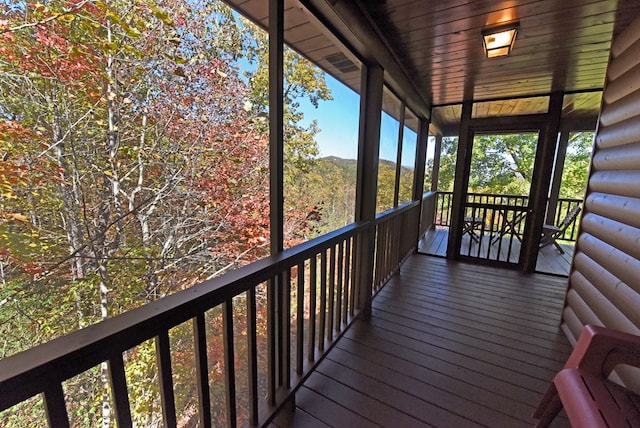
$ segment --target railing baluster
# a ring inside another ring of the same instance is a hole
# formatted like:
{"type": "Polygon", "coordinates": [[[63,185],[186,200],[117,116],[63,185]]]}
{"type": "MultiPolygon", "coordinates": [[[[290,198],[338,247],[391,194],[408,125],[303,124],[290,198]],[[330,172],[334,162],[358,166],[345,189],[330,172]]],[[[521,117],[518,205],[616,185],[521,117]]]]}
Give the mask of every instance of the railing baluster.
{"type": "Polygon", "coordinates": [[[284,295],[287,289],[285,286],[288,277],[283,270],[276,279],[277,283],[276,290],[276,329],[277,335],[275,340],[278,346],[276,351],[277,371],[277,387],[281,387],[285,381],[284,377],[286,348],[285,337],[285,326],[289,321],[287,316],[285,319],[285,299],[284,295]]]}
{"type": "Polygon", "coordinates": [[[118,427],[127,428],[132,427],[132,420],[124,364],[121,353],[108,360],[108,369],[116,419],[118,427]]]}
{"type": "MultiPolygon", "coordinates": [[[[480,252],[482,244],[482,241],[480,236],[480,239],[479,239],[476,251],[476,256],[474,257],[480,258],[480,252]]],[[[478,215],[478,208],[474,206],[473,209],[473,214],[474,222],[475,224],[475,220],[478,215]]]]}
{"type": "Polygon", "coordinates": [[[319,313],[320,317],[318,331],[318,347],[321,352],[323,352],[325,348],[325,335],[326,321],[327,299],[327,250],[323,250],[320,255],[321,266],[320,281],[320,309],[319,313]]]}
{"type": "Polygon", "coordinates": [[[344,294],[344,298],[343,317],[345,325],[347,324],[348,320],[348,315],[352,307],[350,299],[352,294],[350,289],[351,283],[351,250],[352,240],[349,236],[345,242],[346,248],[344,261],[343,262],[345,266],[344,294]]]}
{"type": "Polygon", "coordinates": [[[268,385],[267,398],[268,404],[275,407],[276,401],[277,368],[279,365],[277,358],[278,353],[277,350],[278,336],[279,332],[277,326],[277,304],[276,300],[277,292],[277,285],[278,277],[270,279],[267,286],[267,324],[268,360],[267,387],[268,385]]]}
{"type": "Polygon", "coordinates": [[[387,240],[388,244],[389,252],[386,257],[389,262],[387,269],[384,276],[385,282],[390,276],[391,272],[393,272],[398,263],[399,255],[399,247],[400,241],[398,232],[399,228],[398,226],[402,219],[402,215],[394,218],[391,222],[391,226],[388,231],[387,240]]]}
{"type": "Polygon", "coordinates": [[[296,331],[296,373],[301,376],[303,372],[304,356],[304,287],[305,261],[298,264],[297,286],[296,331]]]}
{"type": "Polygon", "coordinates": [[[256,288],[252,287],[247,292],[247,336],[248,358],[248,377],[249,411],[249,422],[250,426],[258,426],[258,370],[257,355],[258,351],[257,346],[257,315],[256,292],[256,288]]]}
{"type": "Polygon", "coordinates": [[[381,240],[381,251],[377,259],[377,263],[380,268],[375,290],[373,291],[377,291],[382,283],[383,283],[385,278],[385,274],[389,267],[390,259],[389,255],[390,253],[389,247],[390,243],[388,238],[390,231],[389,233],[393,219],[380,227],[381,233],[379,236],[381,240]]]}
{"type": "Polygon", "coordinates": [[[49,426],[57,428],[59,427],[64,428],[70,427],[70,425],[62,386],[63,385],[57,382],[50,385],[43,394],[46,414],[49,426]]]}
{"type": "Polygon", "coordinates": [[[315,255],[310,258],[310,271],[309,300],[309,318],[308,327],[309,335],[307,343],[308,345],[307,353],[308,357],[308,361],[312,362],[315,361],[316,324],[316,319],[317,287],[317,255],[315,255]]]}
{"type": "Polygon", "coordinates": [[[507,254],[506,261],[510,261],[513,248],[513,245],[515,233],[518,229],[516,228],[518,227],[515,223],[515,218],[518,212],[514,210],[510,210],[511,216],[512,232],[509,236],[509,241],[507,254]]]}
{"type": "Polygon", "coordinates": [[[174,394],[170,350],[170,343],[168,330],[165,330],[156,337],[156,351],[158,363],[160,387],[161,401],[165,426],[174,428],[177,424],[174,394]]]}
{"type": "Polygon", "coordinates": [[[446,196],[446,213],[445,220],[446,226],[450,226],[451,214],[451,206],[452,200],[451,195],[452,194],[448,193],[444,196],[446,196]]]}
{"type": "Polygon", "coordinates": [[[223,305],[223,335],[224,357],[224,367],[226,399],[226,406],[227,426],[233,427],[237,426],[236,392],[235,379],[234,333],[233,324],[233,303],[232,299],[226,299],[223,305]]]}
{"type": "Polygon", "coordinates": [[[363,269],[359,260],[361,260],[361,255],[360,244],[362,240],[362,234],[358,234],[353,237],[353,242],[352,261],[351,259],[353,273],[352,278],[351,308],[351,315],[354,315],[356,309],[360,309],[361,295],[361,290],[359,280],[362,276],[363,269]]]}
{"type": "Polygon", "coordinates": [[[375,242],[371,245],[375,245],[374,262],[374,266],[375,272],[374,281],[372,289],[374,293],[382,279],[381,278],[382,273],[384,269],[383,256],[384,253],[385,233],[384,225],[379,224],[375,226],[376,230],[374,241],[375,242]]]}
{"type": "MultiPolygon", "coordinates": [[[[495,237],[499,230],[496,225],[496,209],[492,209],[491,212],[490,224],[489,229],[489,241],[488,245],[487,258],[491,257],[489,256],[492,250],[492,243],[495,237]]],[[[497,256],[496,259],[499,259],[499,256],[497,256]]]]}
{"type": "Polygon", "coordinates": [[[337,268],[337,277],[336,300],[335,316],[336,320],[334,325],[336,332],[339,332],[341,328],[342,318],[342,306],[343,292],[344,256],[344,241],[341,241],[338,245],[337,268]]]}
{"type": "Polygon", "coordinates": [[[288,389],[291,385],[291,301],[291,274],[290,270],[286,270],[283,274],[283,279],[284,291],[282,294],[282,302],[283,302],[281,314],[282,326],[282,362],[283,386],[288,389]]]}
{"type": "Polygon", "coordinates": [[[206,330],[205,317],[203,312],[202,312],[192,319],[193,327],[193,333],[195,352],[196,378],[197,382],[197,388],[199,408],[199,417],[201,426],[207,428],[211,428],[211,408],[208,369],[206,330]]]}
{"type": "Polygon", "coordinates": [[[336,264],[335,255],[336,257],[335,244],[330,248],[329,271],[329,282],[328,305],[328,323],[326,332],[327,340],[331,343],[333,340],[334,314],[335,306],[335,276],[336,264]]]}

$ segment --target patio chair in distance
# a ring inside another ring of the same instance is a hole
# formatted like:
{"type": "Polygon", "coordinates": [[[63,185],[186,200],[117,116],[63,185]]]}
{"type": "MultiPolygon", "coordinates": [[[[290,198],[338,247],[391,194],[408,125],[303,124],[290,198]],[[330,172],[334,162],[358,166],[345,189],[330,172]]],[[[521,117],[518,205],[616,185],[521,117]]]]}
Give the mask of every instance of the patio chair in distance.
{"type": "Polygon", "coordinates": [[[564,251],[560,245],[556,240],[563,235],[565,231],[575,220],[581,209],[579,205],[575,205],[568,213],[559,226],[551,225],[547,224],[543,225],[540,243],[540,248],[553,244],[562,255],[564,251]]]}

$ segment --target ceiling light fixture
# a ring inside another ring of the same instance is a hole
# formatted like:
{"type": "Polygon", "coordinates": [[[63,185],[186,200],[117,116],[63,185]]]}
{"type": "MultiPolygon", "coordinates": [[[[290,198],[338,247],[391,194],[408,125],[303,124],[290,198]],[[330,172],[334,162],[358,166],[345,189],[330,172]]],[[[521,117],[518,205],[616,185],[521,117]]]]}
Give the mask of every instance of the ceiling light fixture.
{"type": "Polygon", "coordinates": [[[482,32],[483,41],[483,45],[487,58],[491,58],[509,55],[514,45],[519,26],[519,22],[513,24],[487,29],[482,32]]]}

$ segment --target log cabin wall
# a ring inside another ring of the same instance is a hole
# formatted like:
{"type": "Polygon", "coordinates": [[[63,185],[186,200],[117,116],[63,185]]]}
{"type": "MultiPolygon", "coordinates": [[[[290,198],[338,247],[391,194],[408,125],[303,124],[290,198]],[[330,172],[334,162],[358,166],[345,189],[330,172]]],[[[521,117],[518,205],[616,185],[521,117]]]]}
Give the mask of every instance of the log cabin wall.
{"type": "MultiPolygon", "coordinates": [[[[611,50],[611,59],[608,67],[601,114],[595,140],[594,152],[585,203],[585,214],[582,219],[575,255],[569,279],[566,304],[563,315],[562,329],[573,344],[585,324],[601,325],[640,335],[640,17],[614,40],[611,50]]],[[[640,370],[622,366],[612,375],[631,389],[640,392],[640,370]]]]}

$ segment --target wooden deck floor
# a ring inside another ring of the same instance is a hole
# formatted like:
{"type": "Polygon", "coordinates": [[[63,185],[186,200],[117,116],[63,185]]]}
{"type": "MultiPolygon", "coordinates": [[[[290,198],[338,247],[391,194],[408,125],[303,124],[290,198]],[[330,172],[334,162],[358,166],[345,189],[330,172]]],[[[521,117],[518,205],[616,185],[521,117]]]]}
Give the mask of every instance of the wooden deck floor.
{"type": "MultiPolygon", "coordinates": [[[[539,253],[536,268],[537,272],[564,276],[568,276],[574,249],[574,245],[563,243],[560,244],[566,253],[562,254],[553,246],[547,246],[542,248],[539,253]]],[[[421,242],[420,251],[425,254],[440,256],[442,257],[446,256],[448,235],[449,228],[440,228],[427,231],[421,242]]],[[[510,262],[517,263],[517,256],[520,250],[520,242],[517,240],[513,240],[510,262]]],[[[488,248],[494,251],[498,248],[498,244],[490,245],[488,242],[491,237],[485,236],[482,248],[488,248]]],[[[467,234],[463,239],[463,254],[467,254],[470,239],[467,234]]],[[[502,252],[506,254],[508,246],[508,242],[505,238],[501,247],[502,252]]],[[[475,254],[477,244],[473,243],[471,250],[471,254],[475,254]]],[[[506,261],[506,255],[500,258],[506,261]]]]}
{"type": "MultiPolygon", "coordinates": [[[[371,321],[356,321],[298,392],[295,412],[280,414],[273,425],[287,427],[370,427],[374,426],[391,427],[530,427],[534,422],[530,415],[549,382],[566,359],[572,349],[558,327],[565,289],[565,279],[547,275],[524,276],[517,272],[448,261],[444,259],[417,254],[410,257],[400,270],[375,297],[371,321]]],[[[562,413],[554,423],[554,427],[569,426],[562,413]]]]}

